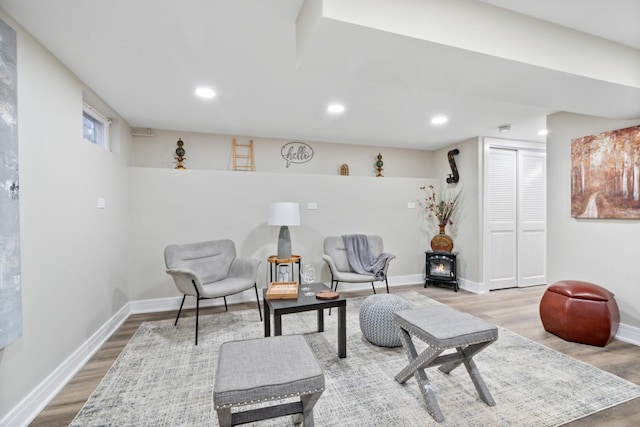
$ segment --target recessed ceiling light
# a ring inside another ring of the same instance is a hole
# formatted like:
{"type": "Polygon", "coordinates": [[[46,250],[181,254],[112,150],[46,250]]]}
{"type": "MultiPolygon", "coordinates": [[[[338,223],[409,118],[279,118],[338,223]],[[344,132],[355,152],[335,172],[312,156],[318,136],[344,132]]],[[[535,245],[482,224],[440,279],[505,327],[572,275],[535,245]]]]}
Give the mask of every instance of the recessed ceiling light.
{"type": "Polygon", "coordinates": [[[543,136],[548,134],[550,132],[546,129],[542,129],[538,131],[538,135],[543,136]]]}
{"type": "Polygon", "coordinates": [[[431,123],[435,125],[439,125],[447,123],[448,119],[446,116],[442,115],[438,116],[436,116],[431,119],[431,123]]]}
{"type": "Polygon", "coordinates": [[[343,105],[337,104],[333,104],[328,106],[327,111],[331,113],[340,113],[344,112],[345,108],[343,105]]]}
{"type": "Polygon", "coordinates": [[[205,98],[212,98],[216,95],[215,91],[209,88],[205,87],[200,87],[195,90],[195,94],[200,97],[205,98]]]}
{"type": "Polygon", "coordinates": [[[509,125],[503,125],[498,128],[498,131],[502,133],[507,132],[509,132],[511,130],[511,126],[509,125]]]}

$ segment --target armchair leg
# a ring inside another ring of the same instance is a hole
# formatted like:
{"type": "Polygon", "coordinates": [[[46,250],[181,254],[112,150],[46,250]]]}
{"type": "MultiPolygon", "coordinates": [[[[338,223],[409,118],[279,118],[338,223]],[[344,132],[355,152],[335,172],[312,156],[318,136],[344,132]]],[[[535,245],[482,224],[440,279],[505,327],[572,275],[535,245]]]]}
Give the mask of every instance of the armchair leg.
{"type": "Polygon", "coordinates": [[[174,323],[174,326],[176,326],[181,313],[182,308],[186,298],[186,294],[184,294],[183,297],[178,313],[176,319],[174,323]]]}
{"type": "Polygon", "coordinates": [[[228,309],[226,297],[223,297],[224,302],[225,306],[225,311],[228,311],[228,309]]]}
{"type": "Polygon", "coordinates": [[[196,305],[196,310],[195,337],[195,344],[197,347],[198,341],[198,337],[199,317],[199,302],[200,300],[199,293],[196,298],[197,298],[196,305]]]}
{"type": "Polygon", "coordinates": [[[374,282],[371,282],[372,287],[373,289],[373,293],[376,294],[376,290],[374,284],[374,282]]]}
{"type": "Polygon", "coordinates": [[[261,322],[263,321],[262,312],[260,307],[260,303],[258,295],[257,287],[257,283],[254,283],[254,288],[256,295],[257,304],[260,317],[261,322]]]}
{"type": "Polygon", "coordinates": [[[388,281],[385,275],[385,281],[387,293],[389,293],[389,288],[388,281]]]}

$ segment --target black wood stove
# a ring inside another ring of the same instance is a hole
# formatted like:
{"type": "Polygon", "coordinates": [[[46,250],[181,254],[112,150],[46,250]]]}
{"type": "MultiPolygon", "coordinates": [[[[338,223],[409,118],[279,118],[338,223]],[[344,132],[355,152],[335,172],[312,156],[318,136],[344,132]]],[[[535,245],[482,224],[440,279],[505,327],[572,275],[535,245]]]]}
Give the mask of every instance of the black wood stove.
{"type": "Polygon", "coordinates": [[[451,286],[457,292],[459,288],[457,280],[457,275],[456,260],[458,252],[440,252],[426,251],[425,283],[424,286],[426,288],[428,284],[451,286]]]}

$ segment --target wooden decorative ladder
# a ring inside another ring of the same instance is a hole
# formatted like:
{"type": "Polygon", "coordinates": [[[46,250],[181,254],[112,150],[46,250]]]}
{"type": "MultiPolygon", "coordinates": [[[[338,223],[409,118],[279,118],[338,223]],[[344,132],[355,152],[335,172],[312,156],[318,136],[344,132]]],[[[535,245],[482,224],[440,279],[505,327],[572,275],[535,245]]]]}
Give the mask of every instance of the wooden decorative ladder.
{"type": "Polygon", "coordinates": [[[241,144],[237,143],[235,137],[233,140],[233,170],[237,170],[254,171],[253,143],[253,140],[250,140],[249,144],[241,144]],[[242,161],[238,165],[238,159],[242,161]],[[238,148],[240,148],[240,153],[238,152],[238,148]]]}

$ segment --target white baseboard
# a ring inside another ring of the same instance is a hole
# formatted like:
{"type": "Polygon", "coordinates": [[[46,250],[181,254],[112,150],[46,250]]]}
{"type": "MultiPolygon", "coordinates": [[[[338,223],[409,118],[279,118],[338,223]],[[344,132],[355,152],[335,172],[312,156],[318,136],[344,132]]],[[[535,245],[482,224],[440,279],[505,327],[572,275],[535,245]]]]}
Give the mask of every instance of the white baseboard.
{"type": "MultiPolygon", "coordinates": [[[[8,427],[27,426],[100,348],[105,342],[131,314],[177,310],[183,297],[178,297],[133,301],[128,303],[112,317],[39,385],[30,393],[0,421],[0,427],[8,427]]],[[[640,328],[620,324],[618,331],[615,338],[628,343],[640,346],[640,328]]],[[[418,274],[389,278],[389,287],[412,285],[419,283],[424,283],[424,277],[418,274]]],[[[253,290],[249,290],[242,293],[230,296],[227,300],[229,304],[241,302],[255,302],[255,294],[253,290]]],[[[461,289],[480,294],[485,292],[480,284],[464,279],[459,279],[459,285],[461,289]]],[[[201,300],[201,307],[224,305],[223,299],[201,300]]],[[[349,284],[349,290],[363,290],[372,289],[369,283],[349,284]]],[[[185,301],[184,308],[195,308],[195,299],[188,297],[185,301]]],[[[384,282],[376,282],[376,290],[380,286],[384,287],[384,282]]],[[[263,292],[259,291],[259,297],[261,297],[263,292]]]]}
{"type": "Polygon", "coordinates": [[[26,426],[33,420],[73,377],[128,317],[131,313],[127,304],[113,316],[97,331],[46,378],[0,421],[0,427],[7,427],[26,426]]]}
{"type": "Polygon", "coordinates": [[[614,338],[619,340],[625,342],[636,345],[636,346],[640,346],[640,328],[627,325],[623,324],[620,324],[617,332],[614,338]]]}
{"type": "Polygon", "coordinates": [[[459,288],[477,294],[482,294],[488,292],[483,286],[482,284],[465,279],[461,278],[458,278],[459,288]]]}

